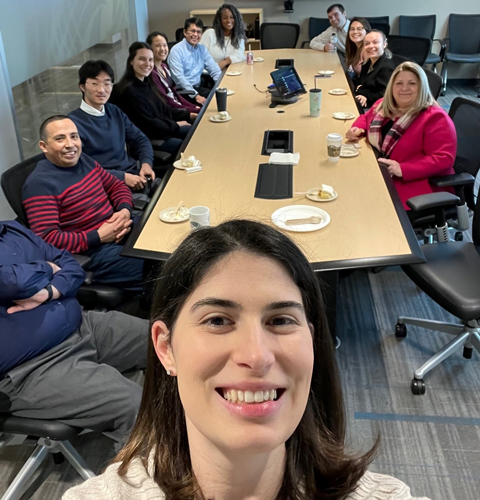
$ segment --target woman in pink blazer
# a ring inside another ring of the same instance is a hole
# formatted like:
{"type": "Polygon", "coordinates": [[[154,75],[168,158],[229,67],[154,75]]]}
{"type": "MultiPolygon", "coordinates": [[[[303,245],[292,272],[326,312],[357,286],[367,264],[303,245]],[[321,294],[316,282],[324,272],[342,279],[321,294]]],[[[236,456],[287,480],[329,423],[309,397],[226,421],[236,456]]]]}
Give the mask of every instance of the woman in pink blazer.
{"type": "Polygon", "coordinates": [[[377,101],[367,113],[358,117],[346,135],[348,141],[356,141],[365,134],[369,141],[380,153],[379,164],[390,173],[405,209],[409,209],[405,203],[408,198],[440,190],[429,185],[428,178],[435,176],[453,174],[457,142],[454,124],[446,112],[438,106],[430,91],[426,74],[418,64],[407,61],[398,66],[393,73],[386,90],[384,98],[377,101]]]}

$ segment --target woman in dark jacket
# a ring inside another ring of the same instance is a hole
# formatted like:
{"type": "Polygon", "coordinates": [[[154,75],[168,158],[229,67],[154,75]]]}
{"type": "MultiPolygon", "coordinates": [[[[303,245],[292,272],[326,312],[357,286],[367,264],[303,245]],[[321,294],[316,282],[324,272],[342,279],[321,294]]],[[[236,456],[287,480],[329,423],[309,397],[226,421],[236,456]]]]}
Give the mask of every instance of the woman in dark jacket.
{"type": "Polygon", "coordinates": [[[184,109],[178,109],[169,107],[162,96],[150,81],[149,77],[154,67],[153,58],[153,52],[149,44],[142,42],[134,42],[129,48],[129,56],[127,60],[125,73],[115,89],[113,103],[120,107],[140,130],[152,140],[165,140],[159,148],[163,151],[173,154],[177,153],[191,126],[187,121],[196,119],[197,114],[184,109]]]}
{"type": "Polygon", "coordinates": [[[387,46],[387,41],[385,36],[381,30],[373,30],[365,36],[364,43],[364,54],[368,58],[362,67],[359,78],[354,78],[354,84],[356,87],[356,98],[363,107],[370,107],[379,99],[383,97],[390,78],[395,68],[395,64],[388,56],[385,50],[387,46]]]}

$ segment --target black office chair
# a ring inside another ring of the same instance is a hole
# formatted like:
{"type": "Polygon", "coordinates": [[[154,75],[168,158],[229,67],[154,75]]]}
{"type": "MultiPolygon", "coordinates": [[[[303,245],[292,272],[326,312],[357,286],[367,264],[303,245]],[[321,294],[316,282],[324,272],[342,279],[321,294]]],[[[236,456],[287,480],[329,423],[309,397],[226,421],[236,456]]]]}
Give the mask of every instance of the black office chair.
{"type": "Polygon", "coordinates": [[[177,29],[176,28],[175,34],[175,38],[176,42],[179,42],[183,40],[184,38],[184,28],[182,27],[177,29]]]}
{"type": "Polygon", "coordinates": [[[394,54],[400,55],[415,62],[421,66],[425,64],[427,58],[431,51],[431,40],[428,38],[423,38],[407,36],[393,35],[388,36],[388,49],[394,54]]]}
{"type": "Polygon", "coordinates": [[[390,29],[389,16],[379,16],[375,17],[366,17],[367,21],[369,21],[369,23],[372,29],[376,29],[381,31],[388,37],[390,33],[390,29]]]}
{"type": "Polygon", "coordinates": [[[309,40],[302,43],[302,48],[309,46],[310,41],[324,31],[330,27],[330,22],[328,18],[323,18],[309,17],[309,40]]]}
{"type": "MultiPolygon", "coordinates": [[[[432,245],[423,245],[423,252],[427,263],[402,266],[403,270],[415,284],[441,306],[460,320],[459,324],[401,316],[398,317],[395,332],[396,337],[401,338],[407,335],[407,324],[446,333],[455,337],[416,371],[410,387],[414,394],[420,395],[425,393],[425,385],[424,376],[443,361],[463,347],[463,356],[468,359],[472,357],[473,348],[480,352],[480,204],[476,203],[473,222],[473,243],[460,241],[447,241],[432,245]]],[[[413,210],[433,210],[437,212],[437,223],[441,225],[444,217],[440,208],[443,199],[447,205],[456,203],[456,196],[449,193],[434,193],[413,198],[407,202],[413,210]]]]}
{"type": "MultiPolygon", "coordinates": [[[[39,154],[27,159],[5,171],[0,178],[0,183],[3,191],[8,202],[17,216],[17,220],[26,227],[29,227],[26,213],[22,203],[22,188],[27,178],[34,170],[38,162],[44,158],[43,152],[39,154]]],[[[112,286],[103,285],[92,282],[92,274],[87,272],[86,280],[77,293],[77,300],[87,309],[92,309],[97,308],[111,310],[116,309],[133,297],[133,292],[112,286]]],[[[82,267],[88,269],[89,258],[81,255],[73,255],[82,267]]]]}
{"type": "Polygon", "coordinates": [[[438,99],[439,96],[441,91],[442,85],[442,80],[441,76],[437,73],[429,69],[425,68],[423,68],[427,76],[428,81],[429,83],[429,87],[434,98],[438,99]]]}
{"type": "Polygon", "coordinates": [[[425,64],[432,64],[432,68],[436,73],[436,65],[444,60],[445,45],[444,41],[434,38],[436,26],[436,15],[412,16],[399,15],[399,35],[404,36],[408,36],[428,38],[432,41],[432,47],[434,42],[440,44],[439,55],[431,51],[426,60],[425,64]]]}
{"type": "Polygon", "coordinates": [[[56,464],[61,463],[65,457],[84,480],[95,477],[94,473],[87,465],[69,441],[84,430],[55,421],[33,419],[14,416],[7,413],[0,413],[0,449],[10,444],[19,444],[18,439],[23,440],[23,444],[36,444],[35,449],[11,483],[0,500],[13,500],[20,499],[30,479],[48,455],[51,453],[56,464]]]}
{"type": "Polygon", "coordinates": [[[288,23],[262,23],[261,28],[260,35],[261,49],[295,48],[298,41],[300,31],[300,27],[298,24],[288,23]]]}
{"type": "Polygon", "coordinates": [[[450,14],[449,19],[448,31],[449,35],[447,48],[445,54],[441,72],[443,81],[442,95],[445,95],[447,82],[447,67],[449,62],[462,63],[480,63],[480,14],[475,15],[471,14],[466,15],[450,14]]]}

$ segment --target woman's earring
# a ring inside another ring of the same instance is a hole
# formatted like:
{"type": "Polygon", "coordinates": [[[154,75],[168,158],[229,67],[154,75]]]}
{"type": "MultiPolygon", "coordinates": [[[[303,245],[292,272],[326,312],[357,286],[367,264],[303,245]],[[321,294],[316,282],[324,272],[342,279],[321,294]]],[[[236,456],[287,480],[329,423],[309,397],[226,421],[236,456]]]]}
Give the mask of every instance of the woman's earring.
{"type": "Polygon", "coordinates": [[[166,372],[169,377],[171,375],[171,371],[167,369],[166,372]]]}

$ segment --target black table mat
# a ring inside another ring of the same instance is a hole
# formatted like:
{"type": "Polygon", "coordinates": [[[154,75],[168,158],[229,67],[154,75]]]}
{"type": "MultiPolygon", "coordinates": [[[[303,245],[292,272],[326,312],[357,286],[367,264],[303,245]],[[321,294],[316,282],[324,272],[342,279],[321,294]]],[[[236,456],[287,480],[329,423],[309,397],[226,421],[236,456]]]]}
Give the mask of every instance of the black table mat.
{"type": "Polygon", "coordinates": [[[255,192],[255,198],[272,199],[281,199],[292,198],[293,184],[293,165],[289,164],[288,165],[270,164],[260,164],[259,167],[255,192]]]}

